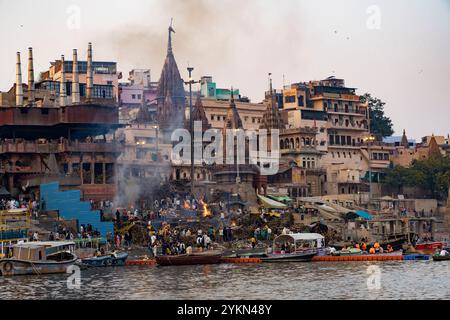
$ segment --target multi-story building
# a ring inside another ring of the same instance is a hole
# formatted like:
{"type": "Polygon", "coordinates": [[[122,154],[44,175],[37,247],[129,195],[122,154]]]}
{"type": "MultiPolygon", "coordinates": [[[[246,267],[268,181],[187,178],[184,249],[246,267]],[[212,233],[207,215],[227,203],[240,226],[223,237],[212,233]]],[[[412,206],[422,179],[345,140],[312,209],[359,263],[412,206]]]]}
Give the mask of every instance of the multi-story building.
{"type": "Polygon", "coordinates": [[[250,102],[248,98],[240,95],[239,89],[233,88],[235,89],[217,88],[216,82],[213,82],[211,76],[202,76],[200,82],[201,87],[200,90],[202,97],[216,100],[227,101],[231,100],[231,93],[236,101],[250,102]]]}
{"type": "Polygon", "coordinates": [[[80,94],[80,87],[76,53],[74,49],[73,80],[70,84],[71,94],[67,95],[68,84],[65,75],[65,67],[64,56],[61,60],[58,82],[46,79],[35,83],[32,52],[29,48],[28,83],[22,84],[20,53],[17,53],[16,82],[9,92],[1,93],[0,116],[0,179],[11,194],[35,197],[40,185],[52,181],[58,181],[63,189],[80,189],[84,199],[103,200],[112,200],[116,193],[116,159],[122,150],[121,145],[117,143],[114,136],[115,131],[119,126],[118,119],[117,104],[113,96],[99,97],[95,92],[95,86],[92,80],[92,50],[90,44],[85,78],[87,79],[85,92],[80,94]],[[49,88],[48,83],[58,84],[59,91],[55,90],[56,86],[49,88]]]}
{"type": "Polygon", "coordinates": [[[280,109],[287,126],[285,132],[312,129],[316,132],[313,140],[304,139],[283,141],[285,149],[287,141],[289,147],[310,143],[312,154],[300,158],[301,165],[310,163],[310,167],[314,164],[317,175],[321,177],[315,180],[317,185],[314,192],[306,192],[314,195],[357,194],[371,191],[369,185],[379,181],[380,175],[389,165],[393,147],[382,143],[375,143],[370,135],[368,106],[367,102],[362,102],[355,89],[346,87],[343,79],[331,77],[324,80],[296,83],[283,88],[283,104],[280,109]]]}
{"type": "Polygon", "coordinates": [[[420,142],[413,145],[409,143],[404,130],[400,145],[396,146],[393,152],[392,161],[394,165],[398,166],[409,167],[414,160],[424,160],[428,159],[431,155],[436,154],[440,154],[445,155],[448,151],[448,145],[444,136],[436,136],[432,135],[423,137],[420,142]]]}
{"type": "Polygon", "coordinates": [[[156,122],[156,112],[157,82],[151,82],[150,69],[134,69],[129,72],[129,82],[123,83],[119,83],[119,104],[120,120],[124,123],[130,123],[136,118],[137,114],[141,107],[145,107],[146,108],[152,122],[156,122]]]}
{"type": "MultiPolygon", "coordinates": [[[[108,61],[92,61],[90,66],[92,83],[92,96],[98,98],[114,100],[117,103],[119,90],[118,82],[121,77],[121,73],[117,71],[117,63],[108,61]]],[[[64,73],[66,88],[66,93],[67,97],[71,97],[72,93],[73,81],[75,71],[78,78],[79,88],[79,95],[82,97],[86,95],[88,77],[88,61],[77,60],[77,70],[74,69],[73,60],[64,60],[64,73]]],[[[40,82],[46,89],[55,91],[57,95],[60,91],[59,86],[62,73],[62,58],[51,62],[50,68],[46,71],[40,73],[40,82]]],[[[88,50],[92,52],[92,48],[90,43],[88,50]]],[[[78,55],[75,51],[74,55],[78,55]]]]}

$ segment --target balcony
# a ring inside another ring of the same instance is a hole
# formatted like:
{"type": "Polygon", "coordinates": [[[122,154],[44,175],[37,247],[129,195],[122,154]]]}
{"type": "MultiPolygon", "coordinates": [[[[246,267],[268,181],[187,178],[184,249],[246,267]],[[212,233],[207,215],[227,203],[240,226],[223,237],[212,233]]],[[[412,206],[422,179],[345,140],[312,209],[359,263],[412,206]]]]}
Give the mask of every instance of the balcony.
{"type": "Polygon", "coordinates": [[[91,152],[118,153],[122,153],[124,149],[123,145],[116,142],[94,142],[90,143],[78,142],[65,142],[59,145],[59,152],[91,152]]]}
{"type": "Polygon", "coordinates": [[[342,122],[338,123],[331,123],[329,127],[331,129],[349,130],[353,130],[368,131],[368,126],[362,125],[350,124],[347,126],[342,122]]]}
{"type": "Polygon", "coordinates": [[[366,117],[367,115],[367,114],[366,110],[358,110],[350,109],[346,110],[343,108],[338,108],[337,110],[332,107],[333,108],[328,108],[327,112],[331,114],[342,114],[354,116],[359,117],[366,117]]]}
{"type": "Polygon", "coordinates": [[[69,142],[65,140],[61,142],[57,141],[48,141],[44,142],[34,141],[5,141],[0,143],[0,154],[9,153],[33,153],[44,154],[68,152],[94,152],[115,153],[119,153],[123,152],[124,147],[120,144],[116,142],[93,142],[89,143],[81,142],[69,142]]]}
{"type": "Polygon", "coordinates": [[[310,146],[303,146],[300,148],[295,148],[281,149],[280,152],[281,155],[294,154],[317,154],[321,152],[317,150],[316,147],[310,146]]]}

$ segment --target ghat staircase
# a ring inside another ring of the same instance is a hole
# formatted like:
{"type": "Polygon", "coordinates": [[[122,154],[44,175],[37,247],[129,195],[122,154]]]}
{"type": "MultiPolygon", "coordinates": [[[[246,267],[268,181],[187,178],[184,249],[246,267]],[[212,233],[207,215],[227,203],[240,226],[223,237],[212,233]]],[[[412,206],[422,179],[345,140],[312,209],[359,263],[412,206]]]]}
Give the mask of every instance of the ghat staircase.
{"type": "Polygon", "coordinates": [[[89,202],[85,201],[81,201],[81,190],[75,190],[59,191],[59,182],[52,182],[50,183],[40,185],[40,200],[41,210],[47,211],[54,210],[59,211],[60,218],[67,220],[78,220],[78,227],[82,225],[87,226],[88,224],[92,225],[93,230],[97,229],[100,233],[102,237],[106,237],[109,232],[112,236],[114,233],[114,227],[112,222],[102,222],[100,216],[100,210],[91,210],[91,206],[89,202]]]}

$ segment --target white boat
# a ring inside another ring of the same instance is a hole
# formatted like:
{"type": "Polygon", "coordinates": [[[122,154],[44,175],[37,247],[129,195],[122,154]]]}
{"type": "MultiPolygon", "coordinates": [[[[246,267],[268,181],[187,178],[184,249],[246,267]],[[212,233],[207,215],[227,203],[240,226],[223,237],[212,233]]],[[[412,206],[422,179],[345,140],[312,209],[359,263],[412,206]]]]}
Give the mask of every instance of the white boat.
{"type": "Polygon", "coordinates": [[[47,242],[28,242],[11,246],[12,254],[11,258],[4,259],[0,260],[0,275],[7,276],[19,275],[61,273],[65,273],[68,267],[76,263],[77,257],[74,253],[75,243],[70,241],[49,241],[47,242]]]}
{"type": "Polygon", "coordinates": [[[283,234],[276,237],[273,242],[273,252],[262,258],[262,262],[307,262],[312,260],[319,252],[325,248],[325,243],[324,238],[322,235],[315,233],[293,233],[291,234],[283,234]]]}

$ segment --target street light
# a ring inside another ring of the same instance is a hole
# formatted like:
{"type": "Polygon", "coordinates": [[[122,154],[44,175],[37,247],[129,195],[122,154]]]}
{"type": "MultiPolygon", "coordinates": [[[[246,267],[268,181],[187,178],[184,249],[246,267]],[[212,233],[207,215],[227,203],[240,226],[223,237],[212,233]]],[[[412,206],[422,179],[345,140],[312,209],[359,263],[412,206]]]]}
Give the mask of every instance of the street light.
{"type": "Polygon", "coordinates": [[[156,137],[156,150],[157,158],[159,158],[159,134],[158,129],[159,129],[158,125],[154,125],[153,128],[155,129],[156,137]]]}
{"type": "Polygon", "coordinates": [[[189,93],[190,97],[189,106],[189,120],[190,124],[191,146],[191,175],[191,195],[194,196],[194,136],[193,127],[192,106],[192,84],[199,83],[199,81],[194,81],[192,77],[192,71],[195,69],[192,67],[188,67],[187,70],[189,74],[189,81],[188,81],[184,83],[189,85],[189,93]]]}
{"type": "Polygon", "coordinates": [[[372,157],[370,151],[370,143],[376,140],[375,136],[371,135],[369,136],[364,138],[364,141],[367,142],[367,148],[369,156],[369,204],[371,199],[372,194],[371,189],[372,178],[371,163],[372,157]]]}

